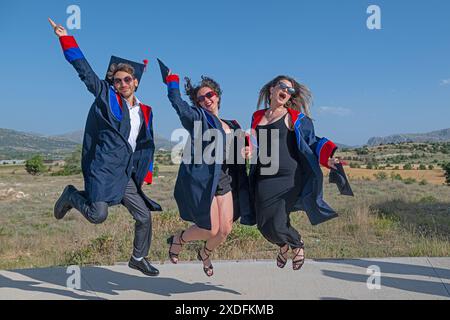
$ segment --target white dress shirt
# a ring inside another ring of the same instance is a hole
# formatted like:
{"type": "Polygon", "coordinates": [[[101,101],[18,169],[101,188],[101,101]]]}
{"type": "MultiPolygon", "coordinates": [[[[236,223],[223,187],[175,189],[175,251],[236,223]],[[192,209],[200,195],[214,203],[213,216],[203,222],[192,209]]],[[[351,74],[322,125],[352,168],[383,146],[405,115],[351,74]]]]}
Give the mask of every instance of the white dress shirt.
{"type": "Polygon", "coordinates": [[[143,122],[143,115],[140,106],[140,102],[136,96],[133,107],[129,105],[128,101],[126,101],[129,110],[130,118],[130,123],[131,127],[130,134],[128,140],[128,141],[132,148],[133,152],[135,151],[136,145],[136,141],[139,134],[140,129],[143,122]]]}

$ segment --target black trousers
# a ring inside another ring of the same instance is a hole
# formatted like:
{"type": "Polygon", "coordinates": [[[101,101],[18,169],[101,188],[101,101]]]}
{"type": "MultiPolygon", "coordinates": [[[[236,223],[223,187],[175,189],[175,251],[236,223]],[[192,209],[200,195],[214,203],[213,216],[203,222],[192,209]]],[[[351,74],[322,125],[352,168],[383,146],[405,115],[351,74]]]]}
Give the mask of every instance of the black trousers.
{"type": "MultiPolygon", "coordinates": [[[[137,258],[144,257],[148,255],[151,243],[152,235],[152,229],[151,212],[141,195],[138,192],[137,187],[133,179],[130,179],[121,203],[126,207],[133,217],[135,221],[135,233],[133,247],[133,256],[137,258]]],[[[82,213],[83,216],[90,222],[94,224],[99,224],[105,221],[108,215],[108,204],[105,202],[100,202],[88,203],[84,192],[80,191],[76,191],[70,197],[72,206],[82,213]]]]}

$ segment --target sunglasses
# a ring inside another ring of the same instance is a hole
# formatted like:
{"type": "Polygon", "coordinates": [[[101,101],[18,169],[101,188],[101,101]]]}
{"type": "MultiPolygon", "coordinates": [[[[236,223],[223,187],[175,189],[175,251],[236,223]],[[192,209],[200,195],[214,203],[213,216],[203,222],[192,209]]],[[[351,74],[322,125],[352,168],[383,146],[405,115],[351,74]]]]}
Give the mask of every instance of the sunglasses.
{"type": "Polygon", "coordinates": [[[210,99],[215,96],[218,95],[213,91],[211,91],[209,92],[204,95],[198,97],[197,100],[200,103],[204,102],[206,98],[210,99]]]}
{"type": "Polygon", "coordinates": [[[119,85],[123,80],[126,84],[130,84],[133,80],[134,79],[130,76],[128,76],[122,79],[118,78],[114,78],[113,81],[114,85],[119,85]]]}
{"type": "Polygon", "coordinates": [[[286,89],[287,89],[287,92],[291,95],[295,93],[296,92],[295,88],[291,87],[289,87],[286,83],[282,82],[279,82],[278,85],[279,88],[283,90],[286,89]]]}

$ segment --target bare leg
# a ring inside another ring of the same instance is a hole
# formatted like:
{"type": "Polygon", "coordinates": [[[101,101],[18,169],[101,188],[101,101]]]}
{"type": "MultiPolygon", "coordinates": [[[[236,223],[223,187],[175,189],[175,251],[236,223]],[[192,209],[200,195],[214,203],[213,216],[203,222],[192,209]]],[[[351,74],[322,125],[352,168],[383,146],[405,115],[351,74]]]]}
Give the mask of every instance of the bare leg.
{"type": "Polygon", "coordinates": [[[288,257],[287,256],[289,250],[289,246],[290,245],[286,244],[285,245],[279,248],[279,251],[276,259],[277,263],[277,266],[280,268],[284,268],[285,264],[286,265],[288,257]]]}
{"type": "MultiPolygon", "coordinates": [[[[173,242],[169,250],[174,254],[178,255],[181,250],[181,245],[187,242],[198,240],[207,240],[215,236],[219,231],[219,210],[216,197],[214,197],[211,206],[211,212],[210,210],[211,218],[211,230],[201,228],[196,225],[191,226],[183,232],[181,237],[181,233],[174,235],[173,242]]],[[[178,261],[178,257],[171,257],[172,262],[177,263],[178,261]]]]}
{"type": "Polygon", "coordinates": [[[233,217],[233,203],[232,194],[233,193],[229,192],[222,196],[215,196],[217,202],[218,208],[219,231],[216,235],[208,239],[204,247],[199,251],[199,255],[203,263],[204,267],[204,272],[209,276],[213,276],[213,270],[211,262],[210,256],[215,248],[223,242],[225,241],[228,235],[232,231],[233,217]]]}
{"type": "Polygon", "coordinates": [[[303,247],[299,248],[296,248],[292,250],[293,255],[292,260],[292,266],[294,270],[300,270],[303,265],[305,260],[305,256],[304,249],[303,247]]]}
{"type": "MultiPolygon", "coordinates": [[[[211,206],[211,230],[202,229],[195,225],[190,227],[181,235],[181,233],[174,236],[174,241],[171,251],[178,254],[181,249],[181,245],[177,245],[176,243],[184,244],[186,242],[198,240],[206,240],[206,248],[201,248],[200,253],[204,266],[207,267],[211,266],[211,262],[209,256],[212,250],[225,241],[232,229],[233,219],[233,202],[232,193],[230,192],[222,196],[215,196],[211,206]]],[[[208,271],[208,275],[212,275],[212,269],[208,271]]]]}
{"type": "Polygon", "coordinates": [[[219,229],[218,233],[214,236],[208,239],[206,244],[208,249],[213,250],[219,245],[224,242],[229,234],[232,230],[233,220],[233,203],[232,192],[228,192],[228,193],[222,196],[216,196],[218,207],[219,229]]]}

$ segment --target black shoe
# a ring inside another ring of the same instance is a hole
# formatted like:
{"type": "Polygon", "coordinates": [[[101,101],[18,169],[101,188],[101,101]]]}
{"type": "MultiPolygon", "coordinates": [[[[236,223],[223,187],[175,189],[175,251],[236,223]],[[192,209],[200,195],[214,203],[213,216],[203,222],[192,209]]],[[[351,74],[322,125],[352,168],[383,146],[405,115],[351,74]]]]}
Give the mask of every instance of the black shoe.
{"type": "Polygon", "coordinates": [[[72,193],[77,191],[77,190],[73,185],[69,185],[67,186],[66,186],[63,192],[55,204],[54,209],[54,215],[57,220],[62,219],[71,208],[72,210],[71,200],[70,202],[70,197],[72,193]]]}
{"type": "Polygon", "coordinates": [[[159,270],[152,266],[146,258],[144,258],[140,261],[135,260],[133,257],[131,257],[128,264],[129,267],[140,271],[144,274],[150,276],[158,276],[159,274],[159,270]]]}

